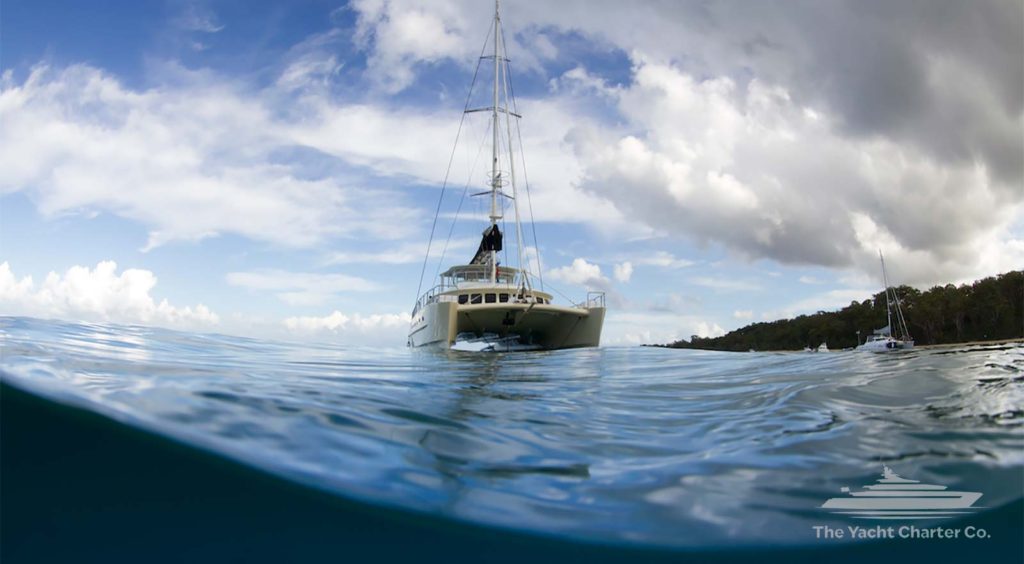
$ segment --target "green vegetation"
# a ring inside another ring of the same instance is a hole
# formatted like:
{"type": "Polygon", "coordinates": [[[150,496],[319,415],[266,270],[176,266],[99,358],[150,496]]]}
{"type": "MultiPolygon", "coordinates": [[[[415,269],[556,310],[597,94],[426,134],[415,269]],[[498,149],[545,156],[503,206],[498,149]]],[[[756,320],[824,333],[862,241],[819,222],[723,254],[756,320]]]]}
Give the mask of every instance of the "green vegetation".
{"type": "MultiPolygon", "coordinates": [[[[1013,271],[957,287],[953,285],[937,286],[923,292],[908,286],[901,286],[896,289],[911,333],[917,345],[941,344],[980,340],[1024,338],[1024,271],[1013,271]]],[[[859,332],[861,341],[873,331],[886,325],[886,305],[884,292],[879,292],[871,299],[851,304],[838,312],[824,312],[778,321],[755,323],[714,338],[691,337],[690,341],[681,340],[667,346],[674,348],[693,348],[728,351],[767,350],[799,350],[806,346],[815,347],[824,341],[832,349],[856,347],[859,332]]]]}

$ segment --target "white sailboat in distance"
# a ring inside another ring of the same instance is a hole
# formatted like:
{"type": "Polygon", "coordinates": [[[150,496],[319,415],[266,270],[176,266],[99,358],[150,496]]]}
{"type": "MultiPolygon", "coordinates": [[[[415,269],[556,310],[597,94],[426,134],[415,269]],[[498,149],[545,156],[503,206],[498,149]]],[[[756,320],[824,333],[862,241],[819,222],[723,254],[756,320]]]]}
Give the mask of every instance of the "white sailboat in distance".
{"type": "Polygon", "coordinates": [[[898,296],[894,288],[889,285],[885,268],[884,258],[879,250],[886,299],[887,317],[888,322],[885,327],[875,330],[872,335],[868,336],[864,343],[859,345],[855,350],[867,352],[885,353],[913,349],[914,341],[910,335],[898,296]]]}
{"type": "MultiPolygon", "coordinates": [[[[407,344],[412,347],[426,346],[467,351],[546,350],[598,346],[606,310],[604,292],[589,292],[585,301],[567,306],[554,303],[552,294],[544,291],[543,278],[532,273],[526,259],[519,205],[521,193],[513,152],[514,138],[522,148],[518,127],[519,116],[511,90],[499,5],[496,0],[491,38],[493,42],[492,55],[481,56],[479,61],[492,60],[494,76],[490,107],[469,109],[472,87],[463,113],[486,112],[490,114],[491,159],[487,190],[475,195],[489,197],[489,222],[483,231],[479,247],[468,264],[452,266],[440,274],[437,284],[420,295],[413,309],[407,344]],[[506,207],[512,207],[517,252],[512,258],[517,261],[513,268],[500,263],[508,262],[504,232],[506,207]],[[501,144],[508,150],[502,155],[501,144]]],[[[417,294],[421,291],[434,233],[433,227],[417,294]]],[[[444,194],[443,188],[438,207],[439,214],[444,194]]],[[[540,261],[538,255],[536,262],[540,273],[540,261]]],[[[526,194],[529,198],[529,187],[526,183],[526,194]]]]}

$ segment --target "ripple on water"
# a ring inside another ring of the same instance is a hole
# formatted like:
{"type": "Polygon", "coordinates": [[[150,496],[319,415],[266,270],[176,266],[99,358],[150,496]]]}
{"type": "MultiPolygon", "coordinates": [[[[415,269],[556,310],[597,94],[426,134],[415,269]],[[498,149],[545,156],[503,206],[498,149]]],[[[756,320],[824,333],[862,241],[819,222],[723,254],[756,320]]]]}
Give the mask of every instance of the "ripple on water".
{"type": "Polygon", "coordinates": [[[338,494],[481,522],[579,538],[695,546],[747,543],[805,544],[810,524],[840,523],[819,507],[841,487],[872,482],[884,462],[906,476],[983,493],[990,508],[1020,497],[1024,411],[1024,345],[951,347],[896,355],[769,353],[722,353],[651,348],[612,348],[499,355],[480,355],[290,343],[99,324],[76,324],[1,317],[3,380],[59,400],[75,403],[338,494]]]}

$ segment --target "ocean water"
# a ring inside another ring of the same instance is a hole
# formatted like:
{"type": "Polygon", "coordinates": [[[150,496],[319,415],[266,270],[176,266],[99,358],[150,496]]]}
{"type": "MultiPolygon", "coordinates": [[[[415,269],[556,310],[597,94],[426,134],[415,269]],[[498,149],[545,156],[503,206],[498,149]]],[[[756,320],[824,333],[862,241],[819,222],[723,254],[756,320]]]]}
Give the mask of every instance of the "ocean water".
{"type": "Polygon", "coordinates": [[[57,404],[81,407],[155,436],[162,436],[331,495],[385,508],[551,538],[646,547],[696,549],[751,546],[796,547],[816,544],[813,526],[862,524],[820,508],[844,486],[855,488],[876,481],[885,464],[904,477],[982,494],[977,511],[1021,504],[1024,473],[1024,344],[946,347],[889,355],[855,353],[727,353],[635,347],[485,355],[268,341],[139,327],[50,321],[0,317],[0,377],[7,384],[57,404]]]}

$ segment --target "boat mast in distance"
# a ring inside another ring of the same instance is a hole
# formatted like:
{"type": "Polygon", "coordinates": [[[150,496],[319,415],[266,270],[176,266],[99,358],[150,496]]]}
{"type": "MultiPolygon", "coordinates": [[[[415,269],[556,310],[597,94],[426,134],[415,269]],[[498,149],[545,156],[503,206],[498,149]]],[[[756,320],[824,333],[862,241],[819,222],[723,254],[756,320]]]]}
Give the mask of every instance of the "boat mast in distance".
{"type": "Polygon", "coordinates": [[[889,284],[883,255],[880,249],[879,252],[886,302],[887,318],[887,325],[883,328],[874,331],[863,344],[859,344],[856,350],[871,352],[891,352],[912,349],[914,345],[914,341],[910,335],[897,293],[889,284]],[[893,313],[895,309],[895,332],[893,322],[893,313]]]}

